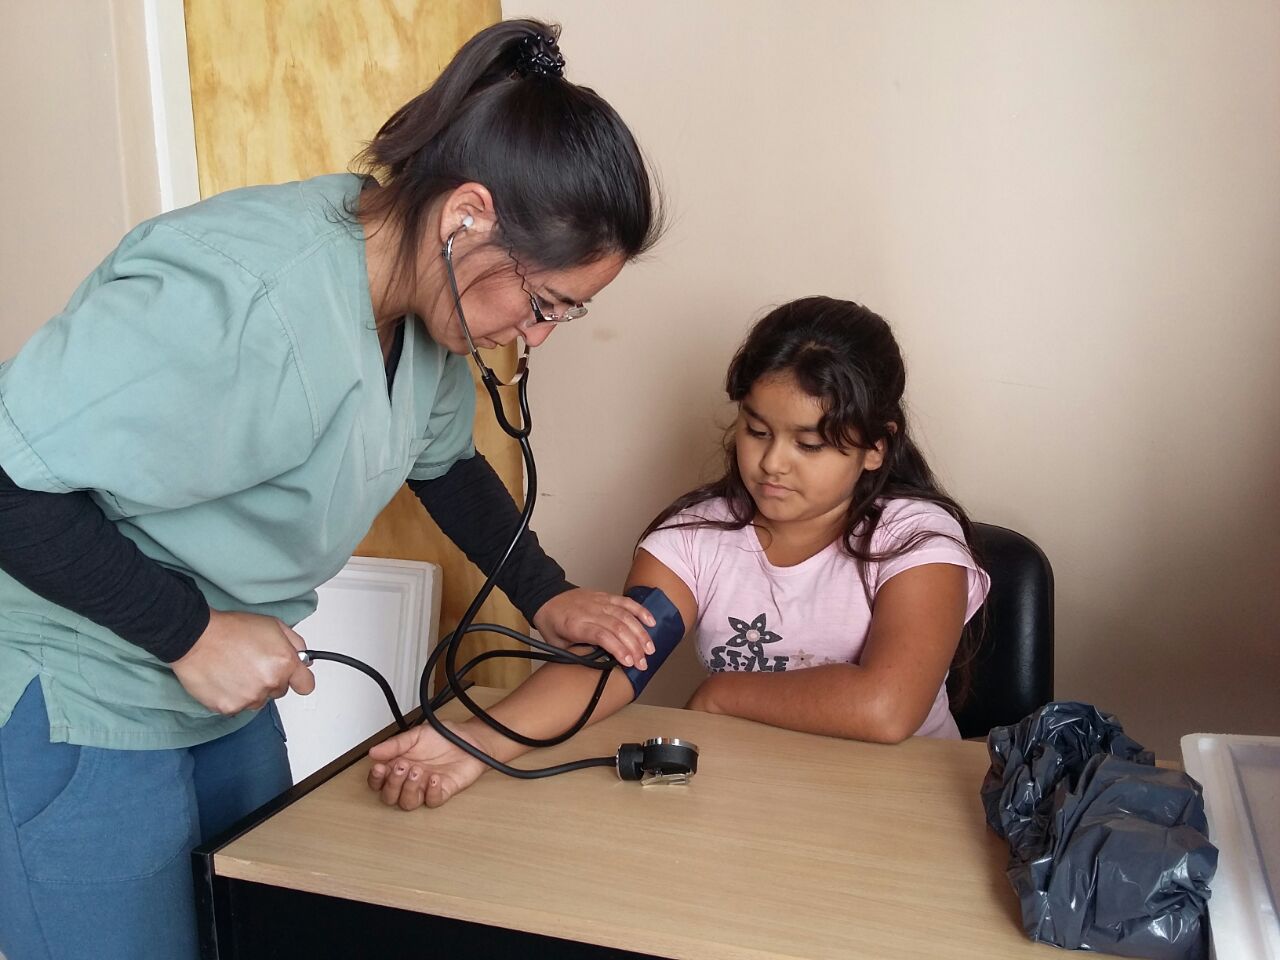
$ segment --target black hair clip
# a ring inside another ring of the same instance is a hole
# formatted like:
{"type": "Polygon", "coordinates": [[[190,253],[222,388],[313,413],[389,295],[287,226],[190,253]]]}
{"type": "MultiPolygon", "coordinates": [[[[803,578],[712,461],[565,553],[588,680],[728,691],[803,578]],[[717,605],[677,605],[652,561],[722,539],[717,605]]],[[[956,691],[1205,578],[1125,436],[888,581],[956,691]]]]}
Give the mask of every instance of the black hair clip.
{"type": "Polygon", "coordinates": [[[521,39],[515,67],[522,77],[533,75],[550,78],[562,77],[565,64],[564,56],[559,51],[556,37],[537,34],[530,34],[521,39]]]}

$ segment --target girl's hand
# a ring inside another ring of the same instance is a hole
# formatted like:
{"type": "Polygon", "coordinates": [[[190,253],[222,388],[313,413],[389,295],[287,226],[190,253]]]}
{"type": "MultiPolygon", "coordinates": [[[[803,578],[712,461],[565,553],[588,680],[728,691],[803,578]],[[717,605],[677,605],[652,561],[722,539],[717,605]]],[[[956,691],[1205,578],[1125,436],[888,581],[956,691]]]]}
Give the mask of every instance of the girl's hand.
{"type": "MultiPolygon", "coordinates": [[[[379,792],[381,800],[388,805],[397,805],[405,810],[412,810],[424,804],[430,808],[439,807],[455,794],[470,786],[488,767],[444,738],[429,726],[423,725],[397,735],[371,748],[369,755],[372,762],[367,781],[370,789],[379,792]]],[[[464,736],[467,731],[464,725],[448,723],[448,728],[464,736]]]]}
{"type": "Polygon", "coordinates": [[[533,625],[547,642],[566,649],[576,644],[600,646],[625,667],[636,666],[643,670],[648,668],[644,655],[654,653],[654,647],[644,627],[657,624],[653,616],[640,604],[629,598],[581,588],[577,588],[560,594],[544,603],[533,618],[533,625]]]}
{"type": "Polygon", "coordinates": [[[305,649],[305,642],[296,632],[274,617],[245,613],[212,610],[208,626],[188,652],[169,666],[190,695],[209,709],[225,715],[233,715],[245,709],[260,709],[271,699],[284,696],[291,688],[303,696],[314,691],[315,681],[310,668],[299,660],[298,651],[305,649]]]}

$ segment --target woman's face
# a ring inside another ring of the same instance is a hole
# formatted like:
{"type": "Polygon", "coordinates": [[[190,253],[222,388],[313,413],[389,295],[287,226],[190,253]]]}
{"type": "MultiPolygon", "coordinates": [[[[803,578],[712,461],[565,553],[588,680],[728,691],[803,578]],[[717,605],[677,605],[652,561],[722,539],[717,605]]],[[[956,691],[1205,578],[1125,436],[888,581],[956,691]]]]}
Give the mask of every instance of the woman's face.
{"type": "MultiPolygon", "coordinates": [[[[626,261],[619,253],[585,264],[554,270],[521,267],[507,252],[493,245],[478,243],[469,247],[465,235],[460,235],[454,247],[454,267],[466,321],[476,347],[490,348],[509,344],[521,335],[532,348],[546,340],[559,324],[537,323],[529,297],[534,297],[544,317],[560,316],[571,307],[587,303],[616,277],[626,261]]],[[[417,312],[423,318],[431,338],[454,354],[468,354],[468,347],[446,277],[442,292],[431,304],[422,304],[417,312]]]]}
{"type": "Polygon", "coordinates": [[[804,391],[789,372],[758,379],[741,402],[735,430],[736,457],[739,471],[761,517],[775,524],[843,516],[862,471],[880,467],[884,457],[879,449],[850,448],[842,450],[827,444],[817,429],[824,412],[822,402],[804,391]]]}

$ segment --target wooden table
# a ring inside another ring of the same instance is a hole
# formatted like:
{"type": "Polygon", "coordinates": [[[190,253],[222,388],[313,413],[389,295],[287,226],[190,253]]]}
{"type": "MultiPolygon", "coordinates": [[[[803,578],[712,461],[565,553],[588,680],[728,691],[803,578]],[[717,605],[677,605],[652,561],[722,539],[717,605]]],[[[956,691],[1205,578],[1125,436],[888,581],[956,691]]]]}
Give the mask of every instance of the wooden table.
{"type": "Polygon", "coordinates": [[[701,749],[699,772],[689,786],[639,786],[601,767],[538,781],[516,781],[491,772],[443,808],[408,813],[383,806],[364,784],[368,763],[359,747],[227,836],[199,849],[196,858],[205,957],[491,957],[657,956],[693,960],[763,960],[767,958],[884,958],[888,960],[1047,958],[1061,954],[1028,941],[1020,931],[1015,897],[1003,873],[1008,849],[985,826],[978,793],[988,760],[981,743],[916,739],[891,747],[803,735],[735,719],[665,708],[634,705],[556,748],[524,757],[527,766],[614,753],[619,743],[669,735],[694,741],[701,749]]]}

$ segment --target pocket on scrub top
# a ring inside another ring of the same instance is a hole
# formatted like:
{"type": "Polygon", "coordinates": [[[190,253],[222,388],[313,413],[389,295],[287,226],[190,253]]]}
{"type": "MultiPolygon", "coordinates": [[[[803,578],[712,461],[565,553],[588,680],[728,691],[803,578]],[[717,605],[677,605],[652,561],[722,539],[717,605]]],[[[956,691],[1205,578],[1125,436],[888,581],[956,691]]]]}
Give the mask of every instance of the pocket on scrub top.
{"type": "Polygon", "coordinates": [[[407,460],[407,467],[411,470],[419,458],[425,451],[431,443],[432,437],[412,437],[409,442],[407,460]]]}
{"type": "Polygon", "coordinates": [[[409,423],[390,425],[388,430],[372,432],[363,424],[360,428],[361,441],[365,459],[366,480],[374,480],[392,474],[398,474],[404,471],[406,458],[410,464],[416,459],[416,454],[412,453],[413,446],[420,441],[411,435],[409,423]]]}
{"type": "Polygon", "coordinates": [[[194,792],[191,782],[191,761],[187,750],[113,750],[79,746],[79,758],[69,782],[42,810],[17,828],[18,840],[31,881],[90,883],[138,879],[154,874],[188,851],[197,840],[194,792]]]}

